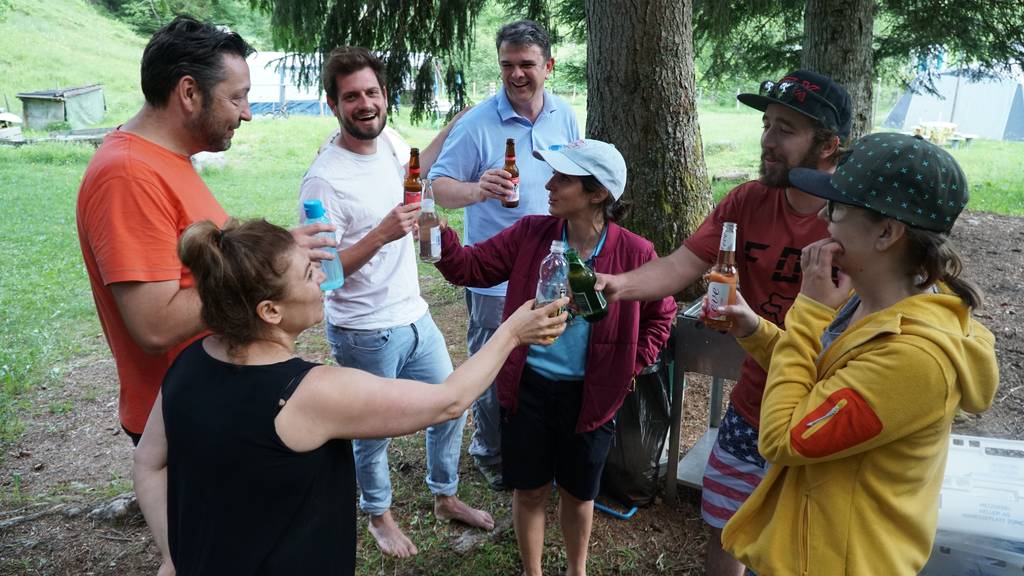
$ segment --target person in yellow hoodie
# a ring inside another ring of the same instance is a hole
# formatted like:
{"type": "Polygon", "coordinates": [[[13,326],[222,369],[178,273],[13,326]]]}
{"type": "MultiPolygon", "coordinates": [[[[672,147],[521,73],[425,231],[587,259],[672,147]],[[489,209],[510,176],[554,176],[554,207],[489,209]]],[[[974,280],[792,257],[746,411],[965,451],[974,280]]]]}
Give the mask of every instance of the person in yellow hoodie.
{"type": "Polygon", "coordinates": [[[819,216],[827,220],[830,237],[807,246],[801,254],[802,289],[785,319],[786,331],[759,317],[743,302],[721,309],[735,319],[732,331],[746,351],[769,371],[760,415],[759,450],[770,464],[765,480],[725,526],[722,546],[759,575],[916,575],[924,565],[932,548],[952,420],[960,407],[975,414],[990,407],[999,381],[992,333],[971,317],[971,311],[982,303],[978,290],[960,276],[961,262],[947,235],[968,199],[967,181],[949,153],[923,140],[899,134],[876,134],[863,137],[833,175],[797,167],[788,176],[795,187],[828,200],[819,216]]]}

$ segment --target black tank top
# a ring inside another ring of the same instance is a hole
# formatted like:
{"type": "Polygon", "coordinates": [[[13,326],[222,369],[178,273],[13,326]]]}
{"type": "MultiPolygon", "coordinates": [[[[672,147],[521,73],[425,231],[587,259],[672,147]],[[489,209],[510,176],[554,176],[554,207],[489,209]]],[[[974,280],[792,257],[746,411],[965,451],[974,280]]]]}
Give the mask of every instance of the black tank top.
{"type": "Polygon", "coordinates": [[[355,478],[352,449],[349,440],[333,440],[310,452],[298,453],[288,448],[275,433],[274,418],[309,370],[317,365],[298,358],[266,366],[243,366],[221,362],[207,354],[199,340],[180,354],[168,372],[163,383],[163,410],[168,447],[168,535],[171,554],[178,575],[353,575],[355,560],[355,478]]]}

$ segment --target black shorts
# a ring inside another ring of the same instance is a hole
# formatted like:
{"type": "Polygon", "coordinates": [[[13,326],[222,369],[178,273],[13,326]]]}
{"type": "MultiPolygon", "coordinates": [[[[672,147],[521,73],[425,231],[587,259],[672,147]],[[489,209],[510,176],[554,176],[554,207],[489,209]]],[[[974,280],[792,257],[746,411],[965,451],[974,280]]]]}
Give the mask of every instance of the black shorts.
{"type": "Polygon", "coordinates": [[[595,499],[599,491],[601,474],[614,437],[614,420],[610,420],[591,432],[575,433],[582,402],[583,381],[550,381],[527,367],[523,371],[518,394],[518,410],[513,414],[502,408],[501,442],[503,479],[506,485],[514,489],[533,490],[544,486],[553,480],[575,498],[584,501],[595,499]]]}

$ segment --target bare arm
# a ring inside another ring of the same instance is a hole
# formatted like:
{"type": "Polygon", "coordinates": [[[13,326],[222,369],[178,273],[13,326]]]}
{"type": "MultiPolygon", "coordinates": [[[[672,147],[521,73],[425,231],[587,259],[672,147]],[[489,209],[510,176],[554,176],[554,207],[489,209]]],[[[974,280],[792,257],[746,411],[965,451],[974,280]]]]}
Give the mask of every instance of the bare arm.
{"type": "Polygon", "coordinates": [[[512,191],[511,175],[503,169],[488,169],[477,182],[461,182],[449,177],[439,177],[433,181],[435,198],[440,206],[450,209],[454,209],[493,199],[500,200],[507,197],[512,191]]]}
{"type": "Polygon", "coordinates": [[[473,107],[470,106],[465,108],[457,113],[452,120],[439,131],[425,149],[420,152],[420,166],[423,174],[428,174],[431,167],[441,152],[444,143],[450,131],[462,116],[473,107]]]}
{"type": "Polygon", "coordinates": [[[195,288],[181,289],[179,280],[155,282],[120,282],[111,284],[111,290],[119,311],[132,338],[148,354],[161,354],[201,332],[204,328],[200,317],[201,301],[195,288]]]}
{"type": "Polygon", "coordinates": [[[700,278],[711,265],[698,257],[684,245],[667,256],[652,260],[640,267],[623,274],[613,275],[598,274],[597,290],[603,290],[605,297],[611,300],[646,301],[657,300],[677,293],[700,278]]]}
{"type": "Polygon", "coordinates": [[[345,276],[355,272],[367,263],[384,245],[404,237],[415,227],[419,213],[419,202],[408,205],[399,205],[390,212],[374,229],[348,249],[339,251],[339,255],[345,276]]]}
{"type": "MultiPolygon", "coordinates": [[[[419,203],[407,205],[398,205],[387,214],[376,227],[349,247],[338,251],[344,274],[348,275],[360,269],[386,244],[404,237],[415,227],[419,212],[419,203]]],[[[313,199],[320,200],[327,210],[334,225],[343,230],[346,225],[343,205],[337,203],[335,199],[336,194],[333,187],[323,179],[313,177],[303,181],[300,191],[300,201],[313,199]]],[[[293,230],[293,236],[303,230],[314,231],[313,226],[317,226],[316,231],[333,230],[333,226],[315,224],[293,230]]],[[[314,251],[314,257],[321,251],[314,251]]],[[[321,247],[327,242],[320,242],[321,247]]]]}
{"type": "Polygon", "coordinates": [[[143,436],[134,454],[133,473],[135,490],[139,505],[162,556],[162,562],[158,574],[163,575],[175,574],[169,550],[167,516],[167,444],[162,411],[162,391],[157,397],[150,414],[143,436]]]}
{"type": "Polygon", "coordinates": [[[276,424],[279,436],[292,449],[301,451],[315,448],[332,438],[380,438],[411,433],[432,424],[457,417],[489,386],[513,349],[523,344],[546,344],[545,338],[556,337],[564,330],[566,313],[548,317],[569,302],[567,297],[541,308],[531,309],[533,301],[528,301],[503,323],[483,348],[472,356],[438,386],[409,380],[389,380],[356,370],[324,366],[312,370],[277,417],[276,424]]]}

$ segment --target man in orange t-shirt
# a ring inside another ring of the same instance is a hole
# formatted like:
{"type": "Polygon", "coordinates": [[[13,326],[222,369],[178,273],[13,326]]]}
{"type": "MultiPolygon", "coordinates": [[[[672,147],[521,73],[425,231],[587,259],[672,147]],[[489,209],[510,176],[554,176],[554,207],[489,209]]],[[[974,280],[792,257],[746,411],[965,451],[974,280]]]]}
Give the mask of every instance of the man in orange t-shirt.
{"type": "MultiPolygon", "coordinates": [[[[247,97],[251,85],[246,57],[253,49],[238,35],[186,17],[179,17],[156,32],[144,50],[140,79],[146,102],[140,111],[106,139],[88,166],[80,188],[77,209],[79,239],[100,321],[116,363],[120,382],[119,418],[125,431],[137,445],[164,376],[177,354],[205,332],[200,316],[201,305],[190,271],[181,264],[177,251],[178,237],[192,222],[209,219],[221,226],[228,217],[192,166],[190,157],[201,151],[218,152],[229,148],[235,129],[252,118],[247,97]]],[[[293,230],[299,244],[311,248],[326,244],[310,235],[333,227],[318,225],[293,230]]],[[[313,251],[311,257],[328,255],[313,251]]]]}

